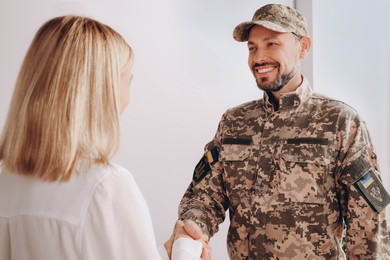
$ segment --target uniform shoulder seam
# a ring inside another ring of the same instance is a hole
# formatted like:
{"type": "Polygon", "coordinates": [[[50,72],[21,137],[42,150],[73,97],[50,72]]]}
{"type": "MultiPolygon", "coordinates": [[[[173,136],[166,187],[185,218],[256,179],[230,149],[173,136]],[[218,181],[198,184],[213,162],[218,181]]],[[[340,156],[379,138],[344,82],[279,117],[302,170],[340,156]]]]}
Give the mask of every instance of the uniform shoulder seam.
{"type": "Polygon", "coordinates": [[[334,103],[340,106],[343,106],[348,108],[349,109],[350,109],[356,113],[357,113],[357,110],[355,108],[348,104],[343,101],[333,98],[317,93],[313,93],[315,94],[311,97],[311,99],[315,99],[324,101],[325,100],[329,102],[330,103],[334,103]]]}

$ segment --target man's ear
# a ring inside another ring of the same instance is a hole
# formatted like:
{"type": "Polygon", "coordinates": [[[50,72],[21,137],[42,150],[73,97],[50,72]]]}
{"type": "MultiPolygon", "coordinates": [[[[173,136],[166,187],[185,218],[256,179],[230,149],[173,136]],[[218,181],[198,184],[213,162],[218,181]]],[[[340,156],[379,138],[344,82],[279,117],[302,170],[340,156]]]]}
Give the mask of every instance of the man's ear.
{"type": "Polygon", "coordinates": [[[301,49],[299,58],[302,59],[304,58],[309,51],[311,46],[311,38],[308,36],[303,36],[300,40],[300,45],[301,49]]]}

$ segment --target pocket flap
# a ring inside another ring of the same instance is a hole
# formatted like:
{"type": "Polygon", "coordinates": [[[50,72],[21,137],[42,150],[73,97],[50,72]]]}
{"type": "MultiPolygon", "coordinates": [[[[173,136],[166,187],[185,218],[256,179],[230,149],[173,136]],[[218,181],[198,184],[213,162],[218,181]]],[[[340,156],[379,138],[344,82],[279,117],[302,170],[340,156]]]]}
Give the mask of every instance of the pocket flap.
{"type": "Polygon", "coordinates": [[[319,144],[307,144],[309,143],[301,144],[297,144],[287,143],[283,146],[282,153],[282,158],[286,161],[301,163],[309,163],[321,165],[329,165],[330,161],[328,153],[326,146],[319,144]]]}
{"type": "Polygon", "coordinates": [[[237,144],[223,144],[222,147],[220,154],[221,158],[222,158],[226,161],[242,161],[248,158],[251,152],[251,145],[237,144]]]}

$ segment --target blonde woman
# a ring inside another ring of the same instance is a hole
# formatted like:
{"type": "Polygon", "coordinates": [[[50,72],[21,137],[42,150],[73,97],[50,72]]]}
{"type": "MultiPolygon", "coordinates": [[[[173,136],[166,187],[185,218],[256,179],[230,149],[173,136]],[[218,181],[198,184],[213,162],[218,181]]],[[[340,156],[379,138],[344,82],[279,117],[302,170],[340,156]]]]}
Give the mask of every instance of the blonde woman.
{"type": "MultiPolygon", "coordinates": [[[[27,53],[19,74],[7,118],[0,141],[0,159],[1,163],[0,182],[0,259],[35,259],[39,260],[68,259],[134,259],[138,260],[168,258],[164,248],[158,252],[147,205],[131,174],[122,167],[109,161],[118,149],[120,134],[119,118],[129,101],[129,88],[132,76],[133,51],[120,35],[108,26],[89,18],[74,16],[64,16],[49,20],[38,31],[27,53]]],[[[191,245],[199,248],[199,242],[191,245]]]]}

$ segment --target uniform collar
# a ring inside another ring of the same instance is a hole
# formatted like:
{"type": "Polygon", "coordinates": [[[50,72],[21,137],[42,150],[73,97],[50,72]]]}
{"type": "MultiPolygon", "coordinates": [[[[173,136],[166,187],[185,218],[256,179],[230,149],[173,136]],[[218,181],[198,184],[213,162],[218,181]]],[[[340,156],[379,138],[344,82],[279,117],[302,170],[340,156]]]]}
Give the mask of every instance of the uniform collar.
{"type": "MultiPolygon", "coordinates": [[[[313,92],[312,88],[310,84],[307,79],[303,76],[303,80],[301,84],[295,91],[283,94],[280,99],[279,104],[279,110],[286,110],[296,108],[302,103],[303,103],[308,100],[311,96],[313,92]]],[[[264,109],[268,112],[274,112],[274,109],[272,104],[271,104],[269,95],[265,92],[264,91],[263,98],[264,96],[263,103],[264,109]]]]}

